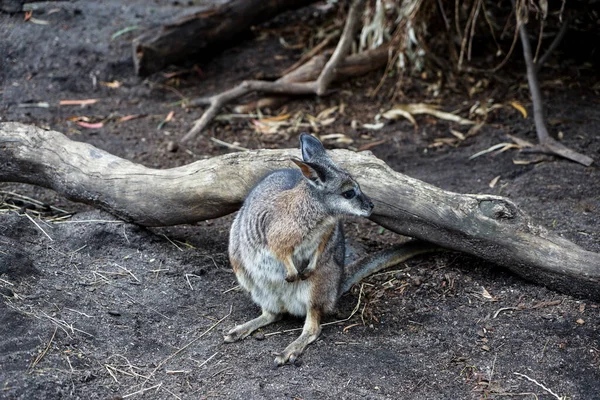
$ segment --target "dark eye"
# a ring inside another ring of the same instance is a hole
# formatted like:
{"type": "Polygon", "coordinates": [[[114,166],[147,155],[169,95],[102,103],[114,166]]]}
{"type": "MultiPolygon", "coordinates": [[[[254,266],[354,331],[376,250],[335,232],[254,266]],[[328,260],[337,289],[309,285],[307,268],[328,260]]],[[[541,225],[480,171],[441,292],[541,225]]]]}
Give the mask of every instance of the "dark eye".
{"type": "Polygon", "coordinates": [[[355,189],[351,189],[342,193],[342,196],[347,199],[351,199],[357,196],[355,195],[357,194],[355,189]]]}

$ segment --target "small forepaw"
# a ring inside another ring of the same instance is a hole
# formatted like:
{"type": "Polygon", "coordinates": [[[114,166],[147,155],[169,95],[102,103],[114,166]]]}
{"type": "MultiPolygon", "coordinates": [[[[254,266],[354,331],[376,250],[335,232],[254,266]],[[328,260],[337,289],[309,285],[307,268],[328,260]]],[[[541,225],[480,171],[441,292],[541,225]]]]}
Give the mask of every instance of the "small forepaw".
{"type": "Polygon", "coordinates": [[[297,272],[287,272],[285,280],[288,282],[294,282],[298,280],[299,276],[297,272]]]}
{"type": "Polygon", "coordinates": [[[314,271],[310,270],[312,271],[303,271],[299,276],[301,280],[305,280],[311,277],[312,276],[314,271]]]}

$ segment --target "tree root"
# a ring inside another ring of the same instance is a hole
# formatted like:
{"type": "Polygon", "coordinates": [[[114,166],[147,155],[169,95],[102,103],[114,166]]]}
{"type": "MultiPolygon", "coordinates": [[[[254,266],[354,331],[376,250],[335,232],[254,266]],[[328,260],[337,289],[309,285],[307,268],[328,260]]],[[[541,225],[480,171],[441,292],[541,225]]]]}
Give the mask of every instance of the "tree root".
{"type": "Polygon", "coordinates": [[[359,26],[360,17],[365,5],[365,0],[353,0],[351,5],[343,32],[335,50],[318,77],[315,81],[298,83],[278,81],[274,82],[258,81],[245,81],[234,88],[208,98],[195,100],[194,104],[206,103],[210,107],[205,111],[201,118],[197,120],[191,130],[180,140],[184,142],[192,139],[210,123],[224,105],[251,92],[257,91],[275,94],[285,94],[300,95],[315,94],[319,96],[325,95],[330,85],[335,78],[336,71],[350,51],[352,41],[359,26]]]}

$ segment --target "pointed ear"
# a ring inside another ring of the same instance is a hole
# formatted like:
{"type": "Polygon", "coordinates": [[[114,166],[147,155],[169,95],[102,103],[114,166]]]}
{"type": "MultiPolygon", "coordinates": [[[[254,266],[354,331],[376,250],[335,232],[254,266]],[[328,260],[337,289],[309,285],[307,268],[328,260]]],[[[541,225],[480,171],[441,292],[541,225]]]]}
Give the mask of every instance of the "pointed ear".
{"type": "Polygon", "coordinates": [[[296,158],[292,158],[291,161],[295,163],[300,169],[305,178],[315,183],[321,183],[325,181],[325,172],[318,165],[310,163],[305,162],[296,158]]]}
{"type": "Polygon", "coordinates": [[[321,142],[315,137],[305,133],[300,134],[300,142],[303,161],[307,162],[324,157],[327,157],[325,150],[321,142]]]}

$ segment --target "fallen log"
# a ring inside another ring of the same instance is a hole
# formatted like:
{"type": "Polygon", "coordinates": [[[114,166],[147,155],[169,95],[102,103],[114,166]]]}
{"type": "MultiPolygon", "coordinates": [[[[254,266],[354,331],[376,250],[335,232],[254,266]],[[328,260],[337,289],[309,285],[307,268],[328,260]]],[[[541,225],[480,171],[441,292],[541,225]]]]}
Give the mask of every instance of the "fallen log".
{"type": "MultiPolygon", "coordinates": [[[[268,171],[291,166],[290,156],[299,156],[299,150],[262,150],[234,153],[195,162],[185,166],[162,170],[151,169],[120,158],[85,143],[73,141],[60,133],[18,123],[0,123],[0,181],[28,183],[52,189],[70,200],[86,203],[105,210],[125,220],[144,226],[162,226],[193,223],[226,215],[238,209],[250,188],[268,171]]],[[[600,300],[600,254],[588,251],[560,237],[534,222],[510,200],[499,196],[462,194],[449,192],[394,171],[381,160],[366,152],[356,153],[345,150],[333,150],[332,158],[354,175],[376,205],[371,220],[395,232],[430,242],[446,248],[471,254],[505,267],[521,277],[565,293],[600,300]]]]}
{"type": "Polygon", "coordinates": [[[201,53],[219,46],[229,41],[252,26],[268,20],[284,11],[308,5],[316,0],[229,0],[216,5],[206,7],[201,10],[166,24],[149,28],[133,41],[133,55],[136,74],[146,76],[158,71],[170,64],[176,64],[191,57],[198,57],[201,53]]]}

